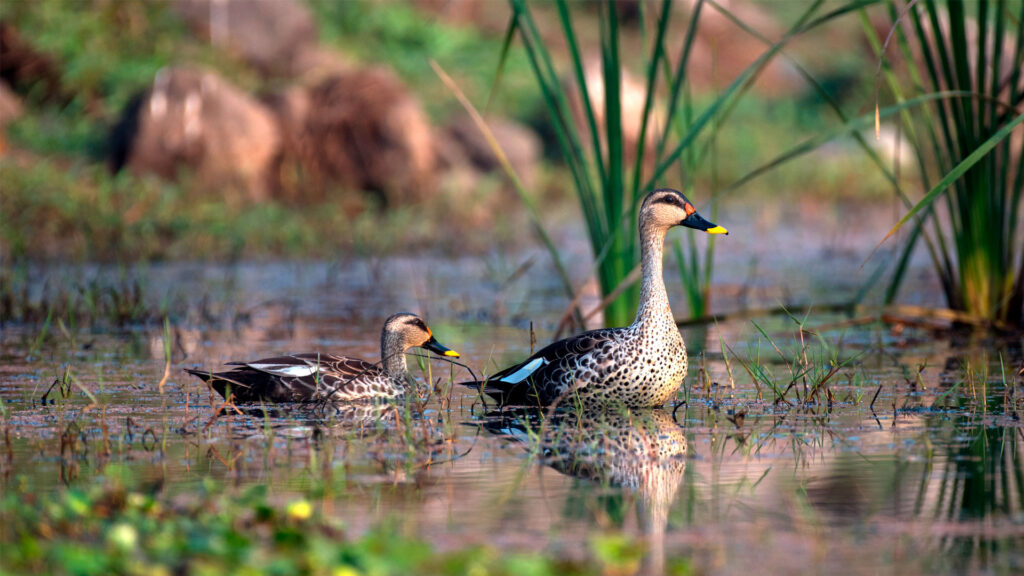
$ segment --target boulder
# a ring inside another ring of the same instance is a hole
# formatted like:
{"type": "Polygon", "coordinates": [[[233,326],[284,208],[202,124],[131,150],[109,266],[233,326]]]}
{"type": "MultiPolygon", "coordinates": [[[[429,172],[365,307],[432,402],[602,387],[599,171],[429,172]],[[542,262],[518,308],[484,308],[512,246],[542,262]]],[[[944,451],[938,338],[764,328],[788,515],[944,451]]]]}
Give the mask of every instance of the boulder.
{"type": "Polygon", "coordinates": [[[158,73],[151,88],[139,95],[130,103],[112,134],[110,167],[116,172],[125,166],[137,173],[152,173],[168,179],[175,179],[183,169],[191,170],[201,187],[213,189],[227,186],[240,188],[250,200],[260,200],[268,196],[270,171],[281,147],[280,136],[273,116],[267,108],[214,73],[186,68],[166,68],[158,73]]]}
{"type": "Polygon", "coordinates": [[[336,75],[345,73],[358,67],[357,63],[335,50],[320,46],[315,46],[302,51],[295,58],[292,63],[292,76],[297,83],[309,86],[314,85],[336,75]]]}
{"type": "Polygon", "coordinates": [[[5,81],[0,80],[0,131],[4,130],[11,122],[20,118],[24,111],[24,107],[21,100],[8,85],[5,81]]]}
{"type": "Polygon", "coordinates": [[[31,94],[41,100],[54,100],[62,102],[68,100],[61,82],[59,69],[51,56],[37,50],[9,23],[0,21],[0,77],[14,90],[23,95],[31,94]]]}
{"type": "Polygon", "coordinates": [[[421,105],[391,70],[380,67],[353,69],[333,75],[309,88],[295,88],[271,99],[285,142],[285,164],[297,164],[308,179],[301,187],[304,195],[321,194],[334,184],[349,189],[377,192],[386,204],[400,204],[421,201],[432,195],[436,188],[437,156],[433,130],[421,105]]]}
{"type": "Polygon", "coordinates": [[[173,5],[195,32],[209,39],[215,46],[228,48],[235,51],[247,62],[268,76],[292,76],[304,52],[315,47],[317,40],[317,31],[314,19],[307,6],[297,0],[176,0],[173,5]]]}
{"type": "MultiPolygon", "coordinates": [[[[468,114],[458,114],[444,127],[449,143],[446,147],[446,164],[457,169],[461,164],[479,173],[497,172],[504,175],[504,171],[491,146],[477,125],[468,114]]],[[[485,120],[496,141],[507,157],[512,167],[526,188],[532,187],[536,181],[536,175],[542,152],[541,138],[530,128],[507,118],[490,117],[485,120]]]]}

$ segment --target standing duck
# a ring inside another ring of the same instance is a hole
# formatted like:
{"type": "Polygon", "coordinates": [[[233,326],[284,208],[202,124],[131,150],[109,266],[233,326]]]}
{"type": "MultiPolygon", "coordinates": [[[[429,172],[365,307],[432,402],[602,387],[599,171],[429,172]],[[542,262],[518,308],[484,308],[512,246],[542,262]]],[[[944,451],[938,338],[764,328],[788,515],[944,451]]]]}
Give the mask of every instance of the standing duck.
{"type": "Polygon", "coordinates": [[[422,319],[412,313],[397,313],[388,318],[383,326],[381,338],[381,361],[375,364],[356,358],[317,353],[296,354],[263,359],[250,362],[231,362],[227,365],[238,366],[230,371],[214,373],[200,370],[186,369],[187,372],[205,381],[226,399],[230,394],[237,402],[293,402],[344,401],[393,398],[403,395],[412,384],[407,368],[405,353],[409,348],[420,347],[442,356],[458,358],[460,354],[440,344],[422,319]]]}
{"type": "Polygon", "coordinates": [[[616,404],[631,408],[661,406],[678,390],[687,371],[687,357],[684,343],[670,308],[663,277],[663,252],[665,235],[670,228],[679,225],[714,234],[728,234],[727,229],[704,220],[681,192],[671,189],[657,189],[645,196],[639,212],[642,283],[640,302],[634,322],[628,327],[594,330],[552,343],[522,362],[501,371],[480,382],[467,382],[505,405],[548,405],[578,400],[586,406],[616,404]]]}

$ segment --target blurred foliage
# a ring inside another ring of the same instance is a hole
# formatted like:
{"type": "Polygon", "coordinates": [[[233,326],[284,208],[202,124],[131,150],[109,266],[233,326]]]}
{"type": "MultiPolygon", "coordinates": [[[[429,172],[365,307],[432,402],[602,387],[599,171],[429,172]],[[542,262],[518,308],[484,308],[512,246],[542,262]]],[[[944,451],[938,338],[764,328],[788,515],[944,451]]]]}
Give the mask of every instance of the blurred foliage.
{"type": "Polygon", "coordinates": [[[353,536],[337,518],[322,514],[316,501],[294,496],[289,500],[271,496],[264,485],[235,491],[206,479],[198,489],[174,498],[157,489],[133,486],[128,471],[113,465],[107,467],[106,476],[92,486],[63,489],[55,493],[38,493],[26,480],[15,481],[0,499],[0,516],[6,519],[0,529],[4,553],[0,558],[0,567],[5,573],[100,574],[331,574],[335,575],[442,574],[492,574],[497,575],[598,574],[622,565],[622,558],[635,558],[642,545],[637,540],[621,537],[596,542],[597,560],[586,562],[554,559],[540,552],[510,553],[487,546],[472,545],[440,553],[430,543],[409,534],[395,523],[383,523],[364,534],[353,536]]]}
{"type": "MultiPolygon", "coordinates": [[[[434,115],[456,109],[457,105],[429,65],[429,59],[435,60],[454,77],[468,97],[482,109],[491,93],[502,50],[501,33],[489,34],[468,24],[463,26],[451,25],[406,3],[384,2],[313,0],[310,4],[317,16],[322,39],[363,62],[385,63],[393,67],[422,97],[424,105],[434,115]]],[[[505,70],[500,89],[494,93],[493,107],[505,114],[522,118],[532,115],[540,104],[540,95],[530,77],[529,65],[523,53],[511,55],[504,64],[505,70]]],[[[505,4],[485,3],[484,9],[505,9],[505,4]]]]}
{"type": "MultiPolygon", "coordinates": [[[[178,184],[166,183],[156,178],[123,173],[113,177],[103,166],[88,163],[0,158],[0,240],[0,255],[16,261],[27,258],[67,258],[89,261],[122,261],[203,258],[236,258],[270,256],[327,258],[343,253],[373,256],[396,250],[417,251],[428,249],[465,252],[485,248],[481,244],[520,242],[519,219],[511,216],[491,225],[491,237],[473,240],[471,230],[453,229],[438,235],[437,222],[468,219],[477,204],[466,194],[442,190],[437,202],[422,206],[392,208],[383,213],[358,195],[335,190],[317,204],[295,205],[276,200],[253,204],[242,199],[243,195],[226,188],[213,195],[191,190],[187,176],[178,184]]],[[[492,187],[485,183],[478,188],[481,195],[491,194],[492,187]]]]}
{"type": "Polygon", "coordinates": [[[48,154],[85,154],[96,157],[102,156],[108,126],[113,123],[132,96],[149,85],[161,67],[182,63],[214,69],[240,85],[252,87],[256,76],[242,64],[194,37],[167,2],[121,2],[65,0],[32,0],[0,3],[0,19],[12,23],[21,38],[33,48],[51,58],[59,74],[59,88],[56,93],[45,94],[39,84],[26,93],[28,105],[39,110],[15,125],[11,132],[13,142],[27,149],[48,154]]]}

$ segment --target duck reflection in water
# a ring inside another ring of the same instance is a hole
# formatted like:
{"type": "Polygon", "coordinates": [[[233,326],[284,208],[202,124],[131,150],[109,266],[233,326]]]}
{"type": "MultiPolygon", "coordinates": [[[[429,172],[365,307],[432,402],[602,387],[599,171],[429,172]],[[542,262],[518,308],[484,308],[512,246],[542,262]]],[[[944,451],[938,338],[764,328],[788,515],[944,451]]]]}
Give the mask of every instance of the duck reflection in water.
{"type": "Polygon", "coordinates": [[[675,422],[670,414],[661,409],[648,410],[596,409],[564,410],[551,413],[538,409],[506,410],[488,413],[481,424],[487,431],[521,444],[528,450],[535,449],[544,464],[564,474],[622,489],[624,494],[634,494],[640,531],[648,542],[640,568],[641,574],[663,574],[665,564],[664,538],[670,509],[685,474],[687,447],[684,429],[675,422]]]}

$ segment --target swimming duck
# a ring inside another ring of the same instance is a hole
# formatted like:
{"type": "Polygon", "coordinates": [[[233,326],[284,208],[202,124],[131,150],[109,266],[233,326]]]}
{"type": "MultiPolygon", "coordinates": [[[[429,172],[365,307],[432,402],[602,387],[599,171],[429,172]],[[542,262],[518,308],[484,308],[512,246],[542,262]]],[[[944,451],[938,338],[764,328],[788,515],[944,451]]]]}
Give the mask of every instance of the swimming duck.
{"type": "Polygon", "coordinates": [[[668,229],[680,225],[713,234],[727,234],[727,230],[704,219],[682,193],[673,189],[662,188],[653,191],[645,197],[639,211],[642,283],[640,302],[634,322],[628,327],[594,330],[552,343],[522,362],[501,371],[483,381],[467,382],[505,405],[549,405],[563,402],[572,403],[576,397],[585,405],[618,404],[629,408],[661,406],[677,391],[687,371],[687,357],[684,343],[671,311],[662,274],[664,240],[668,229]]]}
{"type": "Polygon", "coordinates": [[[388,318],[383,327],[381,337],[381,362],[375,364],[356,358],[318,353],[293,354],[247,362],[231,362],[227,364],[237,367],[229,371],[215,373],[199,370],[185,369],[191,374],[205,381],[226,399],[230,393],[237,402],[293,402],[342,401],[393,398],[403,395],[412,382],[407,370],[405,353],[409,348],[420,347],[444,357],[458,358],[460,354],[440,344],[422,319],[412,313],[397,313],[388,318]]]}

